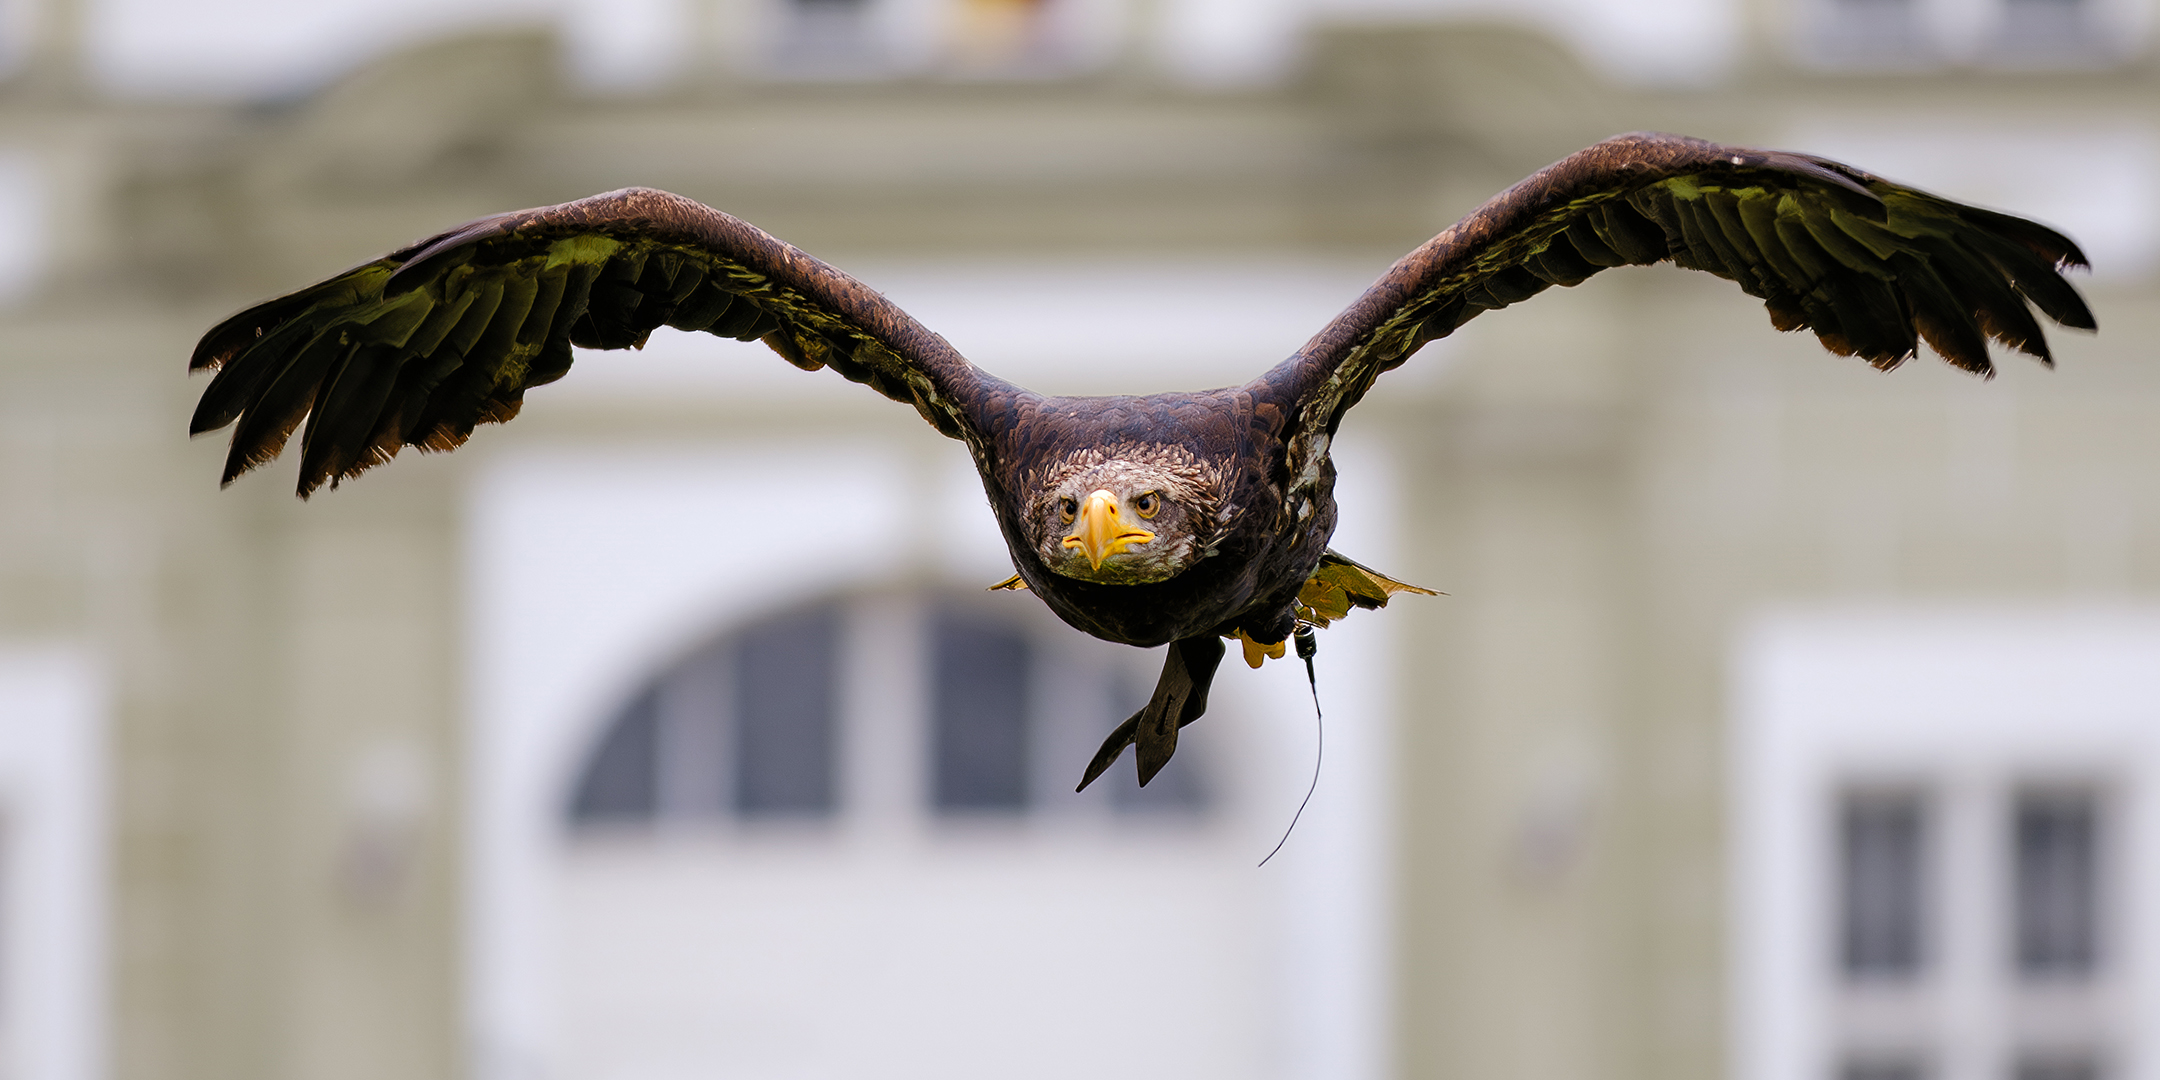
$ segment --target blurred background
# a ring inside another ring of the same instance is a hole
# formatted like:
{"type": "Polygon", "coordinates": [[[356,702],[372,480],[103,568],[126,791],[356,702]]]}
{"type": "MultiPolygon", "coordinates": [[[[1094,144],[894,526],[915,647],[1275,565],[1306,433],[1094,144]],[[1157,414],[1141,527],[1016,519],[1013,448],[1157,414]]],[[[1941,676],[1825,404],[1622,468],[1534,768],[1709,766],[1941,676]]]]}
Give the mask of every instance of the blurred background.
{"type": "Polygon", "coordinates": [[[0,1078],[7,1080],[683,1080],[703,1078],[1184,1076],[1304,1080],[2154,1080],[2160,1065],[2160,374],[2152,351],[2160,89],[2148,0],[0,0],[0,1078]],[[1887,376],[1783,334],[1731,284],[1670,269],[1616,271],[1474,323],[1387,377],[1344,428],[1341,550],[1448,596],[1407,599],[1324,632],[1318,672],[1329,725],[1318,794],[1279,858],[1255,869],[1296,808],[1317,747],[1301,671],[1225,667],[1213,709],[1157,784],[1069,790],[1096,742],[1150,687],[1159,658],[1067,631],[1026,594],[982,591],[1011,572],[964,454],[903,409],[752,347],[662,331],[642,353],[595,355],[453,456],[416,455],[301,504],[282,462],[218,490],[223,438],[186,439],[194,337],[222,315],[477,215],[644,183],[723,207],[867,279],[992,371],[1049,392],[1139,392],[1240,382],[1293,350],[1395,258],[1522,175],[1599,137],[1635,128],[1807,150],[2068,229],[2089,251],[2101,336],[2055,335],[2059,371],[2009,356],[1989,383],[1923,358],[1887,376]],[[927,502],[955,534],[896,543],[882,523],[927,502]]]}

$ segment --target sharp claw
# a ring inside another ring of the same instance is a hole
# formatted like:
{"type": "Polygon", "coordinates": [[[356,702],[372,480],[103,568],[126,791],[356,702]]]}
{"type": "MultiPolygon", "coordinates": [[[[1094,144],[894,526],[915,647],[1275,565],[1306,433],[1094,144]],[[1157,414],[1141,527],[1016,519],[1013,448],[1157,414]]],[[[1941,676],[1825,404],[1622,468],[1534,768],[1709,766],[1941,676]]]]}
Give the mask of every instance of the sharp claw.
{"type": "Polygon", "coordinates": [[[1132,744],[1141,713],[1135,713],[1111,733],[1105,740],[1089,764],[1075,792],[1083,791],[1114,764],[1122,754],[1125,747],[1132,744]]]}

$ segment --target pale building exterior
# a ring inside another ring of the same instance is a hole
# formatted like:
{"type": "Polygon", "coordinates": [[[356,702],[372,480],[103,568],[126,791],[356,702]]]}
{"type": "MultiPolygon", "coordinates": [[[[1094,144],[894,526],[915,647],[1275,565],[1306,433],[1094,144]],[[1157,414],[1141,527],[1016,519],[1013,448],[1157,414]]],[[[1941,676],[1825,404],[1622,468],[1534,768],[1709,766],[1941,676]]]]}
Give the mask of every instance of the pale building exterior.
{"type": "Polygon", "coordinates": [[[668,5],[615,37],[564,4],[571,79],[546,33],[485,32],[388,52],[322,90],[264,105],[162,97],[113,82],[175,29],[98,30],[129,5],[30,8],[0,113],[0,358],[0,1077],[17,1080],[1093,1075],[1591,1080],[2089,1080],[2160,1076],[2160,688],[2160,365],[2147,353],[2160,215],[2160,113],[2147,6],[2134,0],[1881,0],[1681,5],[1266,4],[1226,22],[1206,4],[740,2],[668,5]],[[1387,378],[1345,427],[1344,550],[1448,595],[1354,618],[1321,638],[1329,756],[1312,809],[1276,864],[1255,870],[1302,795],[1312,744],[1300,672],[1230,668],[1169,795],[1066,790],[1123,693],[1154,661],[1074,640],[1025,596],[975,594],[1005,573],[958,453],[902,408],[745,348],[665,336],[638,357],[594,356],[453,456],[408,458],[303,505],[278,464],[217,491],[222,440],[182,437],[200,383],[181,374],[196,334],[232,309],[478,214],[645,183],[704,199],[867,278],[992,370],[1047,390],[1114,393],[1238,382],[1289,352],[1393,259],[1529,170],[1606,134],[1644,127],[1816,151],[2066,227],[2090,248],[2100,337],[2056,334],[2056,372],[2010,357],[1990,384],[1922,359],[1888,377],[1783,335],[1731,284],[1668,269],[1617,271],[1473,323],[1387,378]],[[828,696],[789,705],[824,734],[751,769],[759,666],[815,663],[828,696]],[[955,759],[949,665],[989,655],[1007,677],[1003,757],[955,759]],[[903,498],[961,524],[945,542],[880,542],[903,498]],[[745,642],[809,641],[776,661],[745,642]]]}

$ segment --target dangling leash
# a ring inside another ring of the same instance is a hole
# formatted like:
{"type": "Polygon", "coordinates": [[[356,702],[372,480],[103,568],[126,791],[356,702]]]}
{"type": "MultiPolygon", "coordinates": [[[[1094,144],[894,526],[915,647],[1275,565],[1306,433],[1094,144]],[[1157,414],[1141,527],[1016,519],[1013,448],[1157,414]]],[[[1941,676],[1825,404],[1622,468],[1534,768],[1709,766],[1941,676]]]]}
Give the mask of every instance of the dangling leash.
{"type": "Polygon", "coordinates": [[[1296,655],[1304,662],[1315,708],[1316,730],[1316,752],[1313,773],[1308,789],[1290,824],[1277,844],[1258,865],[1264,867],[1284,846],[1317,788],[1324,751],[1324,721],[1317,693],[1317,685],[1313,661],[1317,651],[1316,637],[1311,626],[1300,624],[1295,632],[1294,639],[1296,655]]]}

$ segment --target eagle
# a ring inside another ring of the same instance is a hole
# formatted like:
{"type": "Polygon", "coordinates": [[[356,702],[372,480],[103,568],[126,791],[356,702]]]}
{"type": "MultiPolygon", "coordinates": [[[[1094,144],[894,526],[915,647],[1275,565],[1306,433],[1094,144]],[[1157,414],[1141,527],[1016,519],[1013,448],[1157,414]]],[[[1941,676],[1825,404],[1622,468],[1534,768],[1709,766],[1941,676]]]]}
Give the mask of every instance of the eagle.
{"type": "Polygon", "coordinates": [[[1989,340],[2053,365],[2037,312],[2066,327],[2096,330],[2093,314],[2063,273],[2089,264],[2072,240],[2036,222],[1944,199],[1819,156],[1730,146],[1670,134],[1634,133],[1599,142],[1526,177],[1404,257],[1292,355],[1241,386],[1140,396],[1060,397],[1036,393],[987,373],[865,283],[730,215],[668,192],[637,187],[476,220],[236,314],[207,331],[189,369],[215,371],[192,417],[191,435],[234,425],[223,483],[278,456],[300,424],[299,496],[389,461],[406,445],[440,453],[460,446],[481,423],[510,421],[528,389],[563,377],[579,349],[632,349],[662,326],[763,343],[796,368],[831,370],[907,406],[970,452],[1016,571],[1001,587],[1028,589],[1075,629],[1128,646],[1169,646],[1151,700],[1112,732],[1083,774],[1083,789],[1133,745],[1143,785],[1173,756],[1180,728],[1201,716],[1228,639],[1256,666],[1294,635],[1309,661],[1312,628],[1416,589],[1329,549],[1337,517],[1330,441],[1379,376],[1475,317],[1618,266],[1667,262],[1721,276],[1763,302],[1777,330],[1811,329],[1828,350],[1890,371],[1926,345],[1956,368],[1990,377],[1989,340]]]}

